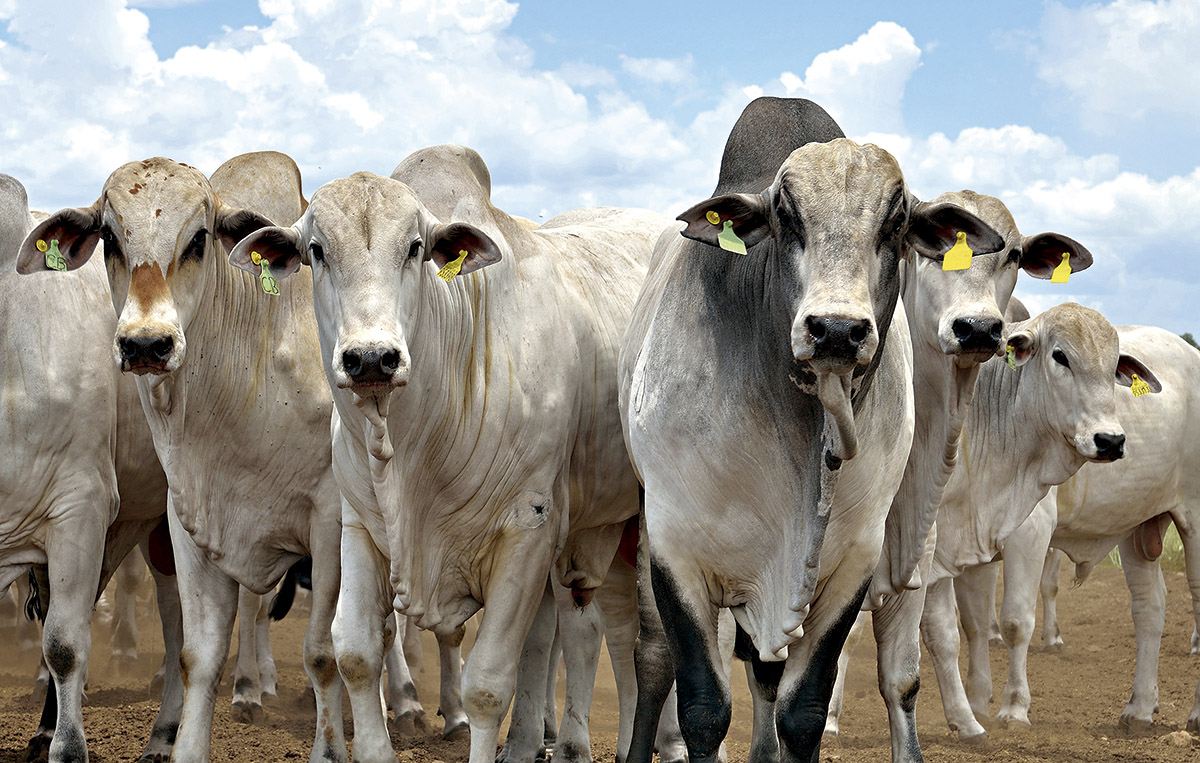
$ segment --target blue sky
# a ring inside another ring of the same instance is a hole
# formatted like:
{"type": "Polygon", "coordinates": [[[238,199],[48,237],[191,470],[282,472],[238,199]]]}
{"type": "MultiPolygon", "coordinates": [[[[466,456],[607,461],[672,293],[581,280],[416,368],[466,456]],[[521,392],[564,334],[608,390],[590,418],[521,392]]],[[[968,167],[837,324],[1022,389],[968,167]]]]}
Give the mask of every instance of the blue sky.
{"type": "Polygon", "coordinates": [[[645,206],[674,214],[710,193],[725,136],[743,105],[758,93],[811,97],[828,108],[853,138],[877,142],[897,154],[912,188],[924,198],[966,186],[1004,198],[1025,234],[1054,229],[1077,238],[1094,252],[1097,265],[1062,287],[1022,279],[1017,290],[1036,310],[1069,298],[1099,308],[1116,323],[1147,323],[1200,333],[1192,305],[1200,280],[1194,242],[1200,233],[1200,77],[1200,4],[1194,0],[976,3],[814,2],[670,3],[621,0],[597,4],[487,0],[261,0],[0,0],[0,97],[10,106],[0,124],[0,169],[25,182],[35,207],[90,204],[107,174],[122,162],[162,153],[210,171],[234,153],[265,148],[284,150],[300,163],[308,193],[329,180],[364,168],[385,174],[411,150],[437,142],[460,142],[478,149],[492,169],[495,201],[508,211],[536,218],[590,204],[645,206]]]}

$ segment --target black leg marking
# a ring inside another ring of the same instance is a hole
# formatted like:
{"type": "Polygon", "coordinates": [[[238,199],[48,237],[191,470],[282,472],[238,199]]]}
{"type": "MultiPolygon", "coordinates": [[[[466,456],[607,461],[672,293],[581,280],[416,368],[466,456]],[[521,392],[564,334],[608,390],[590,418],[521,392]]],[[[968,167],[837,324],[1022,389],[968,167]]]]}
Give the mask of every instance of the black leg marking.
{"type": "Polygon", "coordinates": [[[734,655],[739,659],[751,663],[754,678],[765,698],[770,702],[775,702],[777,698],[778,686],[781,679],[786,661],[766,662],[759,660],[757,650],[748,634],[739,625],[736,630],[734,655]]]}
{"type": "Polygon", "coordinates": [[[652,763],[659,718],[675,676],[674,670],[659,615],[652,598],[644,508],[645,500],[644,488],[639,485],[639,525],[637,562],[638,582],[639,635],[635,643],[635,670],[637,686],[637,698],[630,749],[625,763],[652,763]]]}
{"type": "Polygon", "coordinates": [[[777,713],[777,727],[781,741],[791,759],[816,763],[819,759],[820,746],[829,704],[837,673],[837,660],[856,618],[870,581],[869,576],[836,622],[820,641],[807,666],[804,674],[790,694],[782,698],[777,713]]]}

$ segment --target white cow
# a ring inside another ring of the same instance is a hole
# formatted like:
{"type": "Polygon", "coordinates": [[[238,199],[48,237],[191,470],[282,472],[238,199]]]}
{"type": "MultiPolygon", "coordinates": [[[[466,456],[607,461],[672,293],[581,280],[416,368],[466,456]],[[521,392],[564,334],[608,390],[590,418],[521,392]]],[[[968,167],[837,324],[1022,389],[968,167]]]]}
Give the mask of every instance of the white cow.
{"type": "MultiPolygon", "coordinates": [[[[900,483],[913,432],[912,354],[905,308],[899,302],[899,263],[916,252],[939,257],[962,231],[975,251],[996,251],[1003,240],[974,215],[951,204],[921,204],[909,193],[896,160],[880,148],[847,141],[827,114],[809,101],[764,98],[747,106],[727,142],[717,194],[680,215],[687,227],[660,239],[621,354],[621,411],[632,458],[645,488],[645,535],[654,606],[644,602],[639,659],[639,714],[630,761],[649,763],[651,752],[645,718],[665,693],[670,673],[654,669],[669,651],[678,685],[681,727],[692,763],[715,759],[730,719],[730,695],[715,637],[718,608],[731,608],[739,626],[737,654],[751,662],[751,686],[758,702],[779,702],[771,719],[788,759],[816,759],[840,651],[878,559],[886,512],[900,483]]],[[[777,752],[755,746],[755,758],[777,752]]]]}
{"type": "Polygon", "coordinates": [[[947,721],[962,739],[981,738],[986,732],[974,716],[964,694],[957,662],[959,636],[955,617],[953,580],[968,568],[990,561],[1003,551],[1005,540],[1029,515],[1051,486],[1064,482],[1086,462],[1114,462],[1124,454],[1125,434],[1115,412],[1114,384],[1129,386],[1133,373],[1158,389],[1158,381],[1138,358],[1120,351],[1116,330],[1096,311],[1068,302],[1031,319],[1013,324],[1007,340],[1015,370],[999,358],[985,364],[978,379],[976,401],[970,410],[959,447],[959,463],[947,487],[937,517],[936,545],[929,575],[927,602],[921,630],[938,676],[947,721]]]}
{"type": "Polygon", "coordinates": [[[419,151],[398,165],[391,179],[362,172],[322,187],[294,227],[262,230],[237,245],[230,262],[256,271],[255,257],[264,258],[278,278],[310,262],[324,366],[337,408],[333,429],[335,471],[343,497],[343,584],[334,627],[339,669],[349,691],[355,719],[355,758],[364,761],[393,760],[375,689],[390,633],[384,627],[392,607],[439,635],[458,633],[466,619],[486,604],[477,639],[463,674],[463,701],[471,725],[471,763],[494,761],[499,723],[517,686],[516,666],[524,643],[527,660],[520,687],[536,717],[517,717],[509,748],[536,749],[542,744],[542,702],[555,613],[547,582],[552,566],[556,582],[584,592],[601,584],[618,538],[612,538],[608,558],[572,542],[567,530],[623,521],[636,511],[636,491],[615,416],[617,344],[662,217],[607,209],[577,214],[532,230],[491,205],[489,171],[475,151],[446,145],[419,151]]]}
{"type": "MultiPolygon", "coordinates": [[[[941,259],[918,258],[911,267],[902,267],[901,290],[913,343],[914,363],[915,434],[902,481],[887,518],[884,547],[864,607],[872,609],[875,638],[878,645],[879,686],[889,713],[893,761],[921,760],[915,720],[915,706],[919,684],[919,628],[925,600],[924,582],[932,552],[931,529],[946,485],[955,467],[960,436],[982,362],[1003,352],[1004,314],[1021,270],[1039,279],[1048,279],[1067,252],[1073,273],[1088,268],[1093,260],[1086,248],[1068,237],[1050,232],[1023,237],[1005,205],[997,198],[966,190],[937,196],[933,203],[952,203],[971,211],[1004,237],[1003,246],[995,253],[971,256],[967,269],[945,270],[941,259]]],[[[837,735],[841,681],[826,722],[826,733],[837,735]]],[[[845,676],[846,656],[839,663],[839,677],[845,676]]]]}
{"type": "MultiPolygon", "coordinates": [[[[18,266],[24,273],[46,269],[36,241],[56,241],[70,271],[84,266],[97,240],[102,238],[111,289],[120,315],[108,346],[121,370],[138,374],[137,388],[169,486],[169,519],[185,627],[180,663],[186,689],[172,761],[207,760],[215,689],[228,648],[239,583],[259,593],[267,591],[300,555],[315,557],[314,604],[305,641],[305,664],[317,694],[317,731],[312,760],[346,760],[340,713],[340,692],[329,630],[338,586],[338,507],[327,434],[332,405],[318,365],[316,328],[308,308],[309,290],[303,282],[277,296],[265,294],[259,279],[229,269],[222,249],[256,228],[297,217],[304,207],[296,165],[281,153],[265,152],[235,157],[216,171],[211,182],[198,170],[161,157],[127,164],[113,172],[92,207],[60,210],[36,227],[23,244],[18,266]]],[[[76,309],[72,314],[78,325],[102,324],[100,309],[76,309]]]]}
{"type": "MultiPolygon", "coordinates": [[[[1149,364],[1161,385],[1161,393],[1141,396],[1118,394],[1116,411],[1127,436],[1125,459],[1110,466],[1086,465],[1039,503],[1034,513],[1003,542],[1005,590],[999,627],[1010,652],[1008,680],[997,720],[1027,725],[1030,700],[1025,659],[1034,628],[1039,582],[1048,596],[1044,630],[1050,646],[1061,643],[1052,605],[1058,569],[1043,575],[1048,546],[1064,551],[1075,563],[1089,567],[1104,558],[1117,543],[1130,594],[1137,649],[1133,692],[1118,721],[1123,728],[1148,729],[1158,708],[1157,666],[1165,615],[1166,591],[1158,561],[1166,528],[1174,519],[1184,543],[1194,612],[1200,622],[1200,548],[1196,544],[1200,527],[1200,476],[1195,467],[1200,458],[1200,440],[1191,427],[1200,411],[1200,353],[1173,333],[1153,327],[1118,327],[1121,347],[1149,364]]],[[[977,655],[986,654],[987,626],[993,607],[996,570],[979,570],[974,579],[956,586],[972,658],[967,683],[968,699],[976,714],[986,716],[991,693],[990,666],[977,655]]],[[[1188,731],[1200,732],[1200,692],[1187,721],[1188,731]]],[[[1050,562],[1057,568],[1058,555],[1050,562]]]]}

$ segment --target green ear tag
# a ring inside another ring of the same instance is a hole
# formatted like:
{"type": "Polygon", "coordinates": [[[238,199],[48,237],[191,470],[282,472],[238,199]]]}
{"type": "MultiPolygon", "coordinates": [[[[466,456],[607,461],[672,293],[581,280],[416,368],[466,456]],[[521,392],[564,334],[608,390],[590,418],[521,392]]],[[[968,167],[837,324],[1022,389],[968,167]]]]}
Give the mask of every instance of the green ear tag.
{"type": "Polygon", "coordinates": [[[45,266],[49,269],[57,271],[66,271],[67,265],[64,257],[59,251],[57,239],[52,239],[47,246],[47,241],[39,239],[36,243],[37,249],[45,254],[45,266]]]}
{"type": "Polygon", "coordinates": [[[1151,389],[1148,383],[1138,377],[1137,374],[1133,374],[1130,388],[1133,396],[1138,397],[1142,396],[1150,392],[1151,389]]]}
{"type": "Polygon", "coordinates": [[[1062,255],[1062,261],[1053,271],[1051,279],[1051,283],[1067,283],[1071,272],[1069,261],[1070,254],[1065,251],[1062,255]]]}
{"type": "Polygon", "coordinates": [[[964,270],[970,268],[973,252],[966,242],[966,233],[961,231],[956,234],[956,243],[944,254],[942,270],[947,271],[964,270]]]}
{"type": "Polygon", "coordinates": [[[448,262],[435,274],[440,278],[449,283],[460,272],[465,259],[468,255],[468,251],[464,249],[459,251],[459,256],[454,260],[448,262]]]}
{"type": "Polygon", "coordinates": [[[731,221],[726,220],[723,225],[723,229],[718,235],[718,242],[721,248],[727,251],[742,255],[747,255],[747,250],[745,244],[737,235],[733,229],[731,221]]]}
{"type": "Polygon", "coordinates": [[[279,295],[278,283],[274,276],[269,272],[269,261],[256,252],[251,252],[251,258],[252,262],[260,266],[261,271],[259,276],[262,288],[264,293],[275,296],[279,295]]]}
{"type": "Polygon", "coordinates": [[[1017,368],[1014,349],[1011,345],[1006,345],[1006,360],[1008,365],[1012,370],[1016,370],[1017,368]]]}

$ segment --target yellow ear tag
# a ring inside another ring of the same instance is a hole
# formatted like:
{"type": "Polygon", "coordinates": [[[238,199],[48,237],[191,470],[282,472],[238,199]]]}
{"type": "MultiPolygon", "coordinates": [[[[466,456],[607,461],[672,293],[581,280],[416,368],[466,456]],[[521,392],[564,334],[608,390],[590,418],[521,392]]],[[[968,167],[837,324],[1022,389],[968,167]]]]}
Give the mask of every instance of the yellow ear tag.
{"type": "Polygon", "coordinates": [[[1070,253],[1064,252],[1062,256],[1062,261],[1053,271],[1051,279],[1051,283],[1067,283],[1071,272],[1069,261],[1070,253]]]}
{"type": "Polygon", "coordinates": [[[278,282],[269,270],[270,264],[268,260],[252,250],[251,259],[253,263],[260,266],[261,271],[259,276],[262,288],[264,293],[275,296],[279,295],[278,282]]]}
{"type": "Polygon", "coordinates": [[[706,214],[706,219],[713,225],[720,225],[721,222],[719,214],[716,211],[710,210],[706,214]]]}
{"type": "Polygon", "coordinates": [[[1145,381],[1140,379],[1137,374],[1133,374],[1130,388],[1133,396],[1138,397],[1145,395],[1151,391],[1150,385],[1145,381]]]}
{"type": "Polygon", "coordinates": [[[39,239],[36,243],[37,249],[45,254],[44,260],[46,268],[51,270],[60,271],[64,271],[68,268],[64,257],[58,249],[58,239],[52,239],[47,246],[47,241],[39,239]]]}
{"type": "Polygon", "coordinates": [[[465,259],[468,255],[468,251],[464,249],[459,251],[459,256],[454,260],[448,262],[435,274],[440,278],[449,283],[460,272],[465,259]]]}
{"type": "Polygon", "coordinates": [[[732,221],[726,220],[723,225],[723,229],[718,235],[718,242],[720,247],[727,251],[742,255],[747,255],[747,250],[745,244],[737,235],[733,230],[732,221]]]}
{"type": "Polygon", "coordinates": [[[1012,345],[1006,345],[1006,360],[1009,367],[1013,370],[1017,369],[1015,358],[1015,352],[1012,345]]]}
{"type": "Polygon", "coordinates": [[[964,270],[970,268],[973,252],[966,242],[966,233],[961,231],[956,234],[956,243],[944,254],[942,270],[948,271],[964,270]]]}

